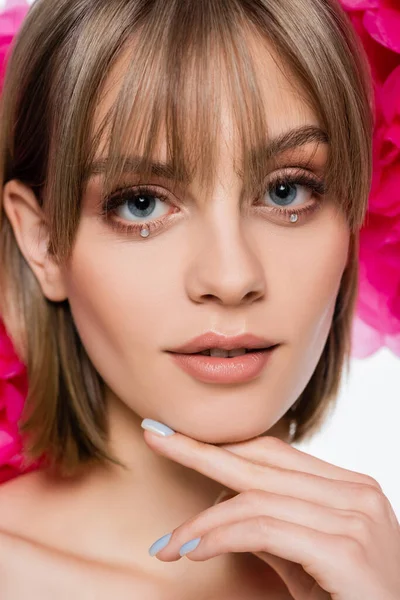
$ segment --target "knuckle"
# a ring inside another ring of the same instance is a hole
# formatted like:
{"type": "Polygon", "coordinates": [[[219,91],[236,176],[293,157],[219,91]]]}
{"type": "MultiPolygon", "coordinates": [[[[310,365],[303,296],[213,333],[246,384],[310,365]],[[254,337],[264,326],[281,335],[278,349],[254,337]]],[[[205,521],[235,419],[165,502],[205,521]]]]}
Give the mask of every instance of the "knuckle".
{"type": "Polygon", "coordinates": [[[380,484],[372,477],[371,476],[362,474],[361,476],[360,474],[360,482],[365,485],[369,486],[376,489],[382,493],[382,489],[380,484]]]}
{"type": "Polygon", "coordinates": [[[371,540],[371,527],[372,523],[370,518],[364,514],[360,513],[358,514],[347,517],[348,521],[348,528],[349,535],[357,540],[364,545],[368,545],[371,540]]]}
{"type": "Polygon", "coordinates": [[[347,536],[338,536],[334,543],[334,548],[336,556],[340,557],[342,561],[352,565],[356,564],[360,564],[364,561],[365,557],[365,552],[364,548],[357,539],[347,536]]]}
{"type": "Polygon", "coordinates": [[[254,525],[256,529],[256,531],[260,533],[263,537],[269,536],[271,533],[271,519],[264,515],[259,515],[261,516],[256,517],[254,521],[254,525]]]}
{"type": "Polygon", "coordinates": [[[387,500],[382,491],[374,487],[367,485],[360,485],[357,489],[358,503],[361,511],[373,517],[379,518],[386,512],[387,506],[387,500]]]}

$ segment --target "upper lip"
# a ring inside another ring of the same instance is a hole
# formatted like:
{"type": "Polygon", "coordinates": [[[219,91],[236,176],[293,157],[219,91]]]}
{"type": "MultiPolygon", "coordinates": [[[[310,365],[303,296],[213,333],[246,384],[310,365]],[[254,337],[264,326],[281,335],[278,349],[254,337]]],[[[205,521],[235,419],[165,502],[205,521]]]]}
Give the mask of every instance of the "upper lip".
{"type": "Polygon", "coordinates": [[[212,332],[208,332],[193,339],[181,346],[170,351],[170,352],[177,353],[188,354],[202,352],[207,350],[216,348],[226,350],[226,351],[243,348],[248,349],[265,349],[277,344],[250,333],[247,333],[235,336],[228,336],[212,332]]]}

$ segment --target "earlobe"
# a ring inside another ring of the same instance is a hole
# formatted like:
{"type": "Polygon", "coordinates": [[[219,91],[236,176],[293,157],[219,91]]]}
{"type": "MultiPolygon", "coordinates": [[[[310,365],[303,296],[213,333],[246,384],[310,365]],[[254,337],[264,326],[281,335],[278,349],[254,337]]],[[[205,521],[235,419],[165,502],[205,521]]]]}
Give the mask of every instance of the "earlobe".
{"type": "Polygon", "coordinates": [[[43,293],[50,301],[59,302],[66,300],[67,296],[61,269],[48,253],[48,230],[43,212],[32,189],[24,184],[17,180],[11,180],[3,187],[3,207],[12,227],[16,241],[22,254],[34,273],[42,289],[43,293]]]}

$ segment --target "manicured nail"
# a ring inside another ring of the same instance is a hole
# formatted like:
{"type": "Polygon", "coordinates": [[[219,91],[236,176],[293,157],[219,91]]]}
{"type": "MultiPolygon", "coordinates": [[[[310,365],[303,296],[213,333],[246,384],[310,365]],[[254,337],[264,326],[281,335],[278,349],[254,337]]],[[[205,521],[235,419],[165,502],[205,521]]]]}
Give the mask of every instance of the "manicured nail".
{"type": "Polygon", "coordinates": [[[180,548],[179,552],[180,556],[183,556],[195,550],[198,546],[201,540],[201,538],[196,538],[186,543],[180,548]]]}
{"type": "Polygon", "coordinates": [[[168,533],[170,534],[167,534],[155,541],[149,549],[149,552],[150,556],[154,556],[164,548],[166,547],[170,540],[172,535],[172,533],[168,533]]]}
{"type": "Polygon", "coordinates": [[[153,420],[149,419],[144,419],[141,424],[142,428],[164,437],[172,436],[176,432],[164,424],[163,424],[153,420]]]}

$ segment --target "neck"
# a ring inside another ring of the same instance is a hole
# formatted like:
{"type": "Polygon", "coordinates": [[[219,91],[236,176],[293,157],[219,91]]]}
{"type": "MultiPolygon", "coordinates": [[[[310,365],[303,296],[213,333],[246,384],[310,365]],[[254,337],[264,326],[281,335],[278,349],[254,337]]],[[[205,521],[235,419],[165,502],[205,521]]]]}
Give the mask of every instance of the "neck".
{"type": "MultiPolygon", "coordinates": [[[[114,465],[92,468],[77,484],[73,483],[75,495],[68,495],[68,510],[73,511],[71,497],[76,498],[79,513],[86,515],[82,526],[85,530],[84,551],[91,554],[93,559],[140,571],[154,577],[164,579],[192,577],[194,571],[197,579],[199,575],[199,564],[188,561],[180,561],[173,563],[164,563],[148,556],[147,550],[155,540],[179,526],[187,520],[212,506],[224,488],[220,484],[155,453],[144,442],[141,419],[113,394],[108,392],[106,397],[109,419],[109,448],[111,453],[125,465],[127,469],[114,465]]],[[[216,580],[244,559],[238,555],[226,555],[213,559],[219,566],[216,572],[216,580]]],[[[277,425],[270,434],[278,436],[280,432],[277,425]]],[[[76,546],[75,530],[73,535],[76,546]]]]}

